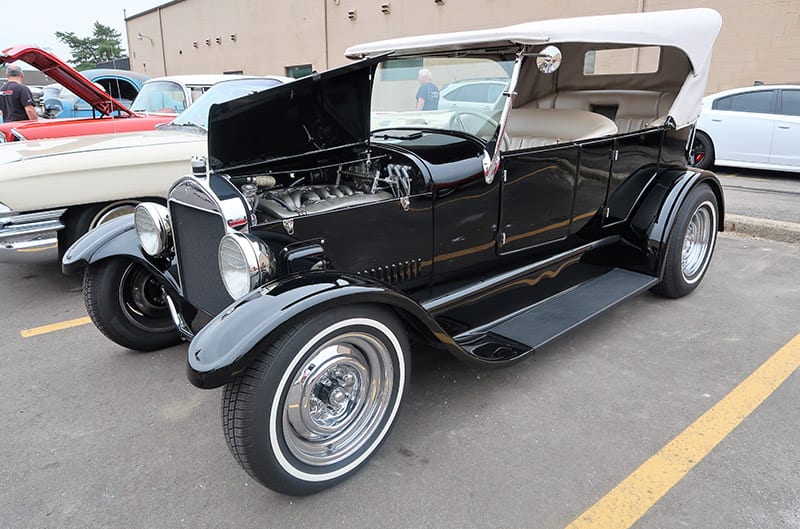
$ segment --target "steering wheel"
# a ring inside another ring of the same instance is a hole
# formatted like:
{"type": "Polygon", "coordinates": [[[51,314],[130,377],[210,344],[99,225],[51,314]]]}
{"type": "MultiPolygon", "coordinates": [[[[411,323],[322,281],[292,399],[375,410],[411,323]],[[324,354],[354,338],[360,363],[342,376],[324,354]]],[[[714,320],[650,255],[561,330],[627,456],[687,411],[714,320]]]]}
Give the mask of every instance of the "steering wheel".
{"type": "MultiPolygon", "coordinates": [[[[491,117],[481,113],[467,110],[454,110],[449,121],[448,127],[453,130],[459,130],[476,136],[488,142],[499,125],[498,121],[491,117]],[[470,123],[470,119],[465,122],[464,117],[477,118],[479,125],[476,131],[471,130],[466,123],[470,123]]],[[[506,151],[511,142],[505,133],[501,141],[503,146],[502,149],[506,151]]]]}

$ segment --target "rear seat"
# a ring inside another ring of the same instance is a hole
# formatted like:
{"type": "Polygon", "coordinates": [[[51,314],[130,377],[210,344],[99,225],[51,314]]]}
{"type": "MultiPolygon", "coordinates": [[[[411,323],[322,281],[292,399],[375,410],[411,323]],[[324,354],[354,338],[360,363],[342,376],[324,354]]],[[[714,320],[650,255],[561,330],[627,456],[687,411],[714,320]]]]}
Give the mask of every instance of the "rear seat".
{"type": "Polygon", "coordinates": [[[537,101],[536,106],[544,108],[579,110],[598,112],[613,118],[620,133],[627,133],[662,124],[676,97],[675,93],[637,90],[618,91],[588,90],[590,91],[568,91],[560,92],[537,101]]]}
{"type": "Polygon", "coordinates": [[[545,109],[539,108],[534,104],[512,109],[506,131],[508,143],[505,148],[509,150],[517,150],[616,134],[618,129],[614,122],[606,117],[599,114],[583,110],[569,109],[545,109]]]}

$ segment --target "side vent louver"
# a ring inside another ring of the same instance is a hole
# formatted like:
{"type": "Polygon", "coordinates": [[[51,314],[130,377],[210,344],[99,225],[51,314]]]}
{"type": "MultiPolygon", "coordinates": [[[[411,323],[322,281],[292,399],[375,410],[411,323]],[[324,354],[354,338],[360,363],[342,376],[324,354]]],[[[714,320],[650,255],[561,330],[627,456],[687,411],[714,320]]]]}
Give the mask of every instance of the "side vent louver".
{"type": "Polygon", "coordinates": [[[422,266],[422,259],[417,259],[379,267],[366,270],[360,273],[360,275],[366,275],[387,283],[394,283],[411,280],[419,276],[422,266]]]}

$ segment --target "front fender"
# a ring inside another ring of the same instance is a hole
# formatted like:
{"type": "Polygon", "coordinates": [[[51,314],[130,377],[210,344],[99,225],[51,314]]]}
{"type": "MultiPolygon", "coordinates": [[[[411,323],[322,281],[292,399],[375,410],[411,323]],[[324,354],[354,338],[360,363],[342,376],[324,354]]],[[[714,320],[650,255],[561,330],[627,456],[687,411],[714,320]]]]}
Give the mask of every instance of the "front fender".
{"type": "Polygon", "coordinates": [[[157,263],[143,252],[139,244],[135,229],[133,215],[125,215],[104,223],[85,234],[68,248],[62,260],[62,270],[64,274],[74,274],[82,272],[86,265],[98,262],[106,258],[122,256],[141,262],[162,279],[170,292],[180,295],[181,289],[177,280],[171,269],[171,263],[157,263]]]}
{"type": "Polygon", "coordinates": [[[189,346],[187,374],[191,383],[200,388],[214,388],[226,384],[243,371],[262,350],[257,345],[284,324],[298,317],[336,305],[347,303],[372,303],[392,306],[422,323],[440,342],[457,347],[453,341],[418,303],[404,294],[370,278],[331,271],[320,271],[295,274],[272,282],[237,300],[219,314],[196,335],[189,346]]]}
{"type": "Polygon", "coordinates": [[[81,272],[84,266],[112,255],[129,255],[140,258],[144,257],[139,247],[134,224],[133,215],[126,215],[102,224],[96,228],[86,233],[68,248],[62,260],[62,271],[66,274],[73,274],[81,272]]]}

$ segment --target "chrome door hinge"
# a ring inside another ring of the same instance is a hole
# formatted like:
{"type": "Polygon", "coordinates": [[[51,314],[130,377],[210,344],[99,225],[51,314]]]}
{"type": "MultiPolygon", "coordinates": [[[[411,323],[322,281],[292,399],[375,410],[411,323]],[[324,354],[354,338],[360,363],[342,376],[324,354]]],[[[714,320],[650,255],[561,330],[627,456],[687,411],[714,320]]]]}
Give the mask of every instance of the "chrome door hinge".
{"type": "Polygon", "coordinates": [[[505,232],[499,232],[496,238],[496,239],[498,246],[502,246],[501,247],[505,245],[507,240],[507,236],[505,232]]]}
{"type": "Polygon", "coordinates": [[[507,182],[507,170],[505,169],[504,168],[502,176],[502,180],[503,182],[507,182]]]}
{"type": "Polygon", "coordinates": [[[602,215],[604,219],[608,219],[610,216],[610,208],[608,207],[604,207],[602,210],[602,215]]]}
{"type": "Polygon", "coordinates": [[[613,149],[610,153],[610,158],[615,161],[617,161],[619,158],[619,150],[617,149],[613,149]]]}

